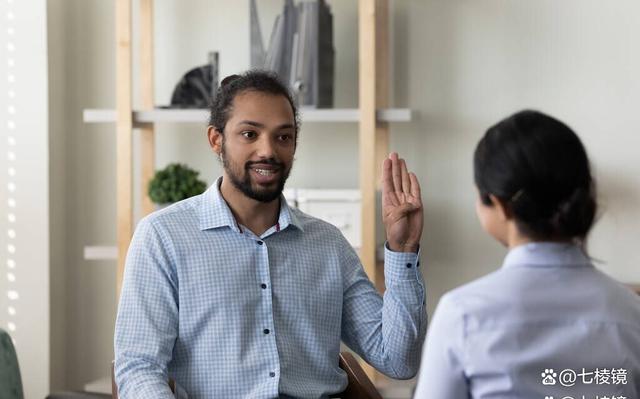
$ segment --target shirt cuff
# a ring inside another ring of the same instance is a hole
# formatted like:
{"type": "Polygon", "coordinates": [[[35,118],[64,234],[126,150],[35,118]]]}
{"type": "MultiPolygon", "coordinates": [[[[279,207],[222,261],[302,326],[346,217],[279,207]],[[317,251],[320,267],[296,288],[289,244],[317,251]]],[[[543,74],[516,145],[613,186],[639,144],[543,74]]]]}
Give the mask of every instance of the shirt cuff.
{"type": "Polygon", "coordinates": [[[420,265],[420,246],[418,249],[418,253],[410,252],[395,252],[389,249],[387,241],[384,245],[384,268],[385,280],[409,280],[419,278],[419,273],[418,269],[420,265]]]}

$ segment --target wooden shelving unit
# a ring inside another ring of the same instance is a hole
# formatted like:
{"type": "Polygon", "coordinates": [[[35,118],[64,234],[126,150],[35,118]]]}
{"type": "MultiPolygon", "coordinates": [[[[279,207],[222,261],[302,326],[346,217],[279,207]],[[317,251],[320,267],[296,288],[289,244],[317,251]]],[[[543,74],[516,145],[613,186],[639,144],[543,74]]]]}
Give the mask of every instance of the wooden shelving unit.
{"type": "MultiPolygon", "coordinates": [[[[207,123],[207,110],[157,109],[154,103],[153,10],[153,0],[139,0],[140,14],[140,75],[142,104],[140,109],[134,109],[132,102],[133,85],[132,50],[132,0],[116,0],[116,110],[84,110],[84,120],[89,123],[115,123],[117,140],[117,247],[85,247],[85,257],[91,259],[102,259],[117,258],[117,289],[120,293],[125,264],[125,258],[134,228],[133,203],[133,139],[134,129],[139,129],[141,137],[140,153],[142,194],[142,213],[147,214],[155,210],[146,193],[146,188],[154,173],[155,139],[155,124],[164,122],[207,123]]],[[[376,264],[376,222],[379,218],[379,213],[376,209],[376,193],[379,188],[380,166],[389,149],[389,122],[411,121],[412,113],[410,109],[388,109],[389,97],[389,67],[388,0],[358,0],[359,36],[359,107],[355,109],[302,109],[301,114],[304,122],[357,122],[359,135],[359,183],[362,205],[362,246],[359,251],[362,263],[370,279],[382,290],[383,281],[382,274],[376,264]]],[[[375,381],[376,375],[370,367],[367,371],[375,381]]]]}

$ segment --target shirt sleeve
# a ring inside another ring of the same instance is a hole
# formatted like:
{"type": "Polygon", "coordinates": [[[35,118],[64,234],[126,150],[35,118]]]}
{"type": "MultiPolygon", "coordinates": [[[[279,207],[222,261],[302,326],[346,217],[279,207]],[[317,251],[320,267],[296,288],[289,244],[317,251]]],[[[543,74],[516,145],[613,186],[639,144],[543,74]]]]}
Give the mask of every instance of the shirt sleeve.
{"type": "Polygon", "coordinates": [[[366,361],[382,373],[397,379],[409,379],[416,375],[419,366],[422,343],[426,332],[427,318],[425,307],[425,295],[424,286],[419,268],[419,254],[392,252],[385,243],[385,260],[384,269],[386,290],[382,298],[367,276],[357,256],[351,247],[345,250],[347,255],[343,265],[345,270],[342,330],[342,340],[366,361]]]}
{"type": "Polygon", "coordinates": [[[170,246],[162,240],[160,235],[149,219],[143,219],[139,224],[130,245],[127,257],[123,283],[116,322],[114,343],[115,353],[115,376],[120,399],[150,399],[175,398],[168,385],[167,365],[171,359],[174,343],[177,336],[178,318],[177,279],[168,254],[170,246]]]}
{"type": "Polygon", "coordinates": [[[464,370],[464,318],[462,313],[452,300],[446,294],[438,304],[427,335],[417,387],[413,399],[433,398],[464,399],[469,398],[469,385],[464,370]]]}

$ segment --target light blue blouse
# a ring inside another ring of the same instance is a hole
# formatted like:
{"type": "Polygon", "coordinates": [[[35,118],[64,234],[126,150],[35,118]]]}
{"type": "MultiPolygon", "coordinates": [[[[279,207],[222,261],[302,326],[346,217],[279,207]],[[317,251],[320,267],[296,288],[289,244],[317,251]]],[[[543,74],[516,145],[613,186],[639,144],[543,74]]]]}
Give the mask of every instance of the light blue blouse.
{"type": "Polygon", "coordinates": [[[501,269],[446,294],[439,303],[428,331],[415,398],[460,399],[464,398],[583,399],[637,399],[640,391],[640,298],[633,292],[597,270],[580,248],[569,244],[547,243],[532,243],[514,248],[508,254],[501,269]]]}

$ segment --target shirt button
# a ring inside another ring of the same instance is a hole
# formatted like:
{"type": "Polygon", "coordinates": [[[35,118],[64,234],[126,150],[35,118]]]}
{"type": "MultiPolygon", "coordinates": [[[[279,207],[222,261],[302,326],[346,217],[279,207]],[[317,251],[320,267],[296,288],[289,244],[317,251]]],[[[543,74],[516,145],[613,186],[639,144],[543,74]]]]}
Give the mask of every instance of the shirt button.
{"type": "Polygon", "coordinates": [[[411,263],[407,263],[406,266],[407,268],[411,268],[412,266],[412,264],[411,263]]]}
{"type": "Polygon", "coordinates": [[[263,241],[257,241],[258,246],[259,245],[263,245],[263,241]]]}
{"type": "Polygon", "coordinates": [[[274,372],[270,372],[269,375],[271,377],[275,377],[275,373],[274,372]]]}
{"type": "Polygon", "coordinates": [[[267,287],[267,285],[263,283],[262,285],[261,283],[261,288],[264,289],[268,288],[267,287]]]}
{"type": "Polygon", "coordinates": [[[265,334],[269,334],[270,332],[270,330],[268,329],[264,329],[263,332],[265,334]]]}

